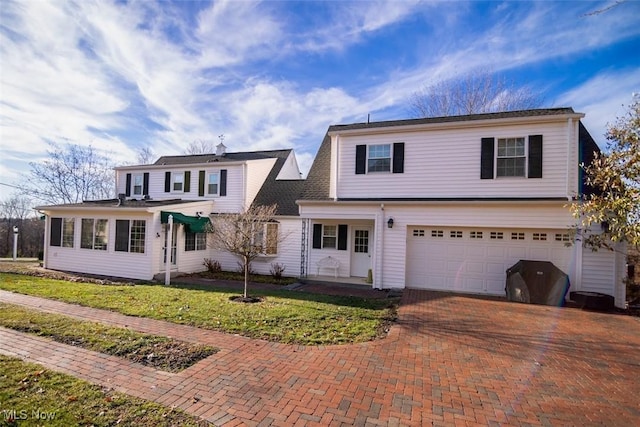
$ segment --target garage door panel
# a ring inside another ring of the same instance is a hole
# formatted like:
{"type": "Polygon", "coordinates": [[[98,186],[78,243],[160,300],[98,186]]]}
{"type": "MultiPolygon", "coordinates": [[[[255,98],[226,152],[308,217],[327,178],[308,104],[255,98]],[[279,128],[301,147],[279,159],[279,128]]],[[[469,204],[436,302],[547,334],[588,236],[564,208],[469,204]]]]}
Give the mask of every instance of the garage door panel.
{"type": "MultiPolygon", "coordinates": [[[[452,229],[437,227],[444,232],[442,237],[432,237],[428,234],[422,237],[412,237],[413,228],[409,227],[407,245],[407,285],[419,288],[504,295],[506,269],[521,259],[529,259],[553,262],[565,272],[570,273],[572,249],[554,240],[533,240],[533,231],[513,229],[472,229],[456,228],[457,233],[451,233],[452,229]],[[489,239],[492,235],[505,238],[489,239]],[[510,237],[515,235],[519,236],[517,240],[510,237]],[[451,236],[459,236],[462,231],[462,238],[451,236]]],[[[546,234],[551,237],[555,231],[548,230],[546,234]]],[[[430,229],[434,227],[421,226],[420,229],[430,229]]],[[[536,232],[538,238],[540,233],[536,232]]]]}

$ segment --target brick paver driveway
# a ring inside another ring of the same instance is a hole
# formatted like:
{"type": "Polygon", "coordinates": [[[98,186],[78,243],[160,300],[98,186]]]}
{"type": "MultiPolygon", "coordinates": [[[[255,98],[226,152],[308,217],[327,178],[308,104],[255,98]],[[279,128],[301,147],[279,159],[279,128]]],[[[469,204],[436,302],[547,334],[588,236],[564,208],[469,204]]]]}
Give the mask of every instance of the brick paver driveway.
{"type": "Polygon", "coordinates": [[[0,352],[13,355],[141,397],[177,406],[220,425],[601,425],[637,426],[640,419],[640,318],[590,312],[573,309],[526,305],[441,293],[405,289],[397,323],[386,339],[365,344],[308,348],[260,341],[151,320],[134,318],[0,291],[0,300],[83,318],[128,326],[145,332],[160,333],[187,340],[214,344],[223,350],[179,374],[162,373],[130,362],[0,328],[0,352]]]}

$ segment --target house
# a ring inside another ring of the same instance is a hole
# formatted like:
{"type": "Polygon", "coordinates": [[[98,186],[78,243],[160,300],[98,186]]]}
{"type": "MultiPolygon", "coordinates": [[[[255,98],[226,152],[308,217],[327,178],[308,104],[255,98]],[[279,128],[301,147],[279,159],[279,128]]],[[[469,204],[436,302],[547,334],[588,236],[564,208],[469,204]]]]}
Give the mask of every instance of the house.
{"type": "Polygon", "coordinates": [[[224,270],[238,270],[238,260],[229,253],[221,253],[211,249],[206,241],[212,237],[205,232],[211,214],[237,212],[254,203],[277,204],[277,217],[264,234],[265,244],[270,250],[252,264],[253,271],[268,275],[272,263],[279,263],[285,266],[287,272],[297,272],[299,268],[299,247],[301,228],[295,200],[303,185],[294,151],[281,150],[228,153],[222,143],[215,154],[175,156],[162,156],[152,165],[123,166],[115,168],[116,199],[37,207],[46,217],[44,267],[50,269],[147,280],[164,274],[166,269],[166,248],[171,241],[169,266],[171,273],[189,273],[203,270],[203,259],[210,258],[218,260],[224,270]],[[287,237],[279,246],[267,242],[274,231],[287,237]],[[168,239],[168,216],[173,215],[172,239],[168,239]],[[297,251],[286,251],[287,247],[295,247],[297,251]]]}
{"type": "Polygon", "coordinates": [[[569,108],[558,108],[421,119],[377,122],[330,126],[313,163],[298,203],[303,224],[301,276],[314,276],[318,271],[317,266],[330,257],[337,263],[337,277],[366,277],[371,274],[374,288],[418,288],[495,295],[505,295],[505,270],[521,259],[550,261],[570,276],[571,290],[598,292],[613,295],[618,306],[624,306],[625,292],[623,284],[625,257],[622,252],[598,251],[583,248],[579,233],[575,240],[569,228],[575,223],[567,205],[588,189],[583,185],[579,164],[590,161],[597,146],[580,120],[584,115],[569,108]]]}

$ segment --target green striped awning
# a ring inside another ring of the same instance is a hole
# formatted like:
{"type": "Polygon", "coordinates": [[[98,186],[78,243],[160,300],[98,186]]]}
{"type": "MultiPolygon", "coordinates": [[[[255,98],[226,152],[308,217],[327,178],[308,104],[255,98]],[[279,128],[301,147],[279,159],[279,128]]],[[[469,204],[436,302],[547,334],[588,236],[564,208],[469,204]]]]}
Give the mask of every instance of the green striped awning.
{"type": "Polygon", "coordinates": [[[192,233],[203,233],[207,231],[210,221],[207,216],[200,217],[196,216],[190,216],[177,212],[161,211],[161,223],[168,223],[168,219],[169,215],[173,215],[173,223],[184,224],[186,230],[192,233]]]}

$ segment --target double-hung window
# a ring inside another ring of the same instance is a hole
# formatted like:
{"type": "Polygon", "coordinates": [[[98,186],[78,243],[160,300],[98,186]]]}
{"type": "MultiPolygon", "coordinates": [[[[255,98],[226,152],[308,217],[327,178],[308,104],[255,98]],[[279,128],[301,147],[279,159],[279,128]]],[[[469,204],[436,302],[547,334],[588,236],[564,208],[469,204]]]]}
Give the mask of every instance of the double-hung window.
{"type": "Polygon", "coordinates": [[[333,225],[324,225],[322,228],[322,248],[330,248],[335,249],[337,245],[337,226],[333,225]]]}
{"type": "Polygon", "coordinates": [[[134,175],[133,178],[133,195],[142,195],[143,193],[143,175],[134,175]]]}
{"type": "Polygon", "coordinates": [[[391,172],[391,144],[382,144],[380,145],[368,145],[367,172],[391,172]]]}
{"type": "Polygon", "coordinates": [[[141,253],[145,252],[146,220],[116,220],[116,235],[115,250],[124,252],[141,253]]]}
{"type": "Polygon", "coordinates": [[[219,193],[219,173],[217,172],[212,172],[214,173],[209,173],[208,177],[207,186],[207,194],[210,195],[216,195],[216,197],[219,193]]]}
{"type": "Polygon", "coordinates": [[[83,218],[81,222],[81,248],[88,249],[103,250],[107,250],[108,238],[108,220],[106,219],[83,218]]]}
{"type": "Polygon", "coordinates": [[[522,136],[517,138],[499,138],[497,141],[497,166],[496,173],[497,177],[525,177],[526,165],[525,144],[525,140],[522,136]]]}
{"type": "Polygon", "coordinates": [[[183,191],[184,185],[184,174],[181,172],[175,172],[173,174],[172,191],[176,192],[180,192],[183,191]]]}
{"type": "Polygon", "coordinates": [[[206,233],[198,233],[186,232],[185,237],[185,251],[198,251],[206,249],[206,233]]]}

